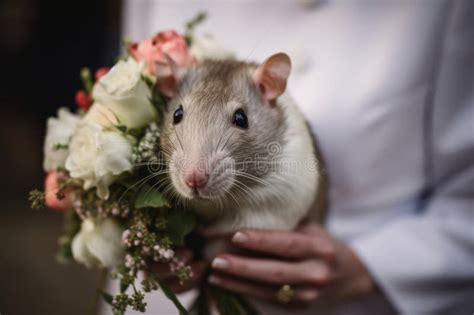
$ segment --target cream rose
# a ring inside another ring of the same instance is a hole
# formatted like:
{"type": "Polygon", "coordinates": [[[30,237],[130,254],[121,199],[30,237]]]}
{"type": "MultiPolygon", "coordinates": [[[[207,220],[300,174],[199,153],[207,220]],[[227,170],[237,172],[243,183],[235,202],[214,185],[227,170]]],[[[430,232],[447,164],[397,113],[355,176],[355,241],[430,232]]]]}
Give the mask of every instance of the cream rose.
{"type": "Polygon", "coordinates": [[[77,130],[71,140],[70,147],[70,153],[66,160],[65,167],[69,172],[71,177],[83,180],[83,189],[89,189],[93,187],[97,187],[97,195],[103,199],[108,199],[109,193],[108,187],[114,182],[119,175],[132,169],[132,146],[129,140],[116,131],[108,131],[103,129],[100,125],[84,121],[77,128],[77,130]]]}
{"type": "Polygon", "coordinates": [[[100,220],[88,218],[83,221],[80,232],[74,237],[72,244],[72,253],[75,260],[89,267],[94,266],[109,268],[116,267],[122,263],[124,256],[124,245],[121,240],[121,236],[123,231],[120,225],[113,219],[109,218],[100,220]]]}
{"type": "Polygon", "coordinates": [[[207,35],[202,36],[193,36],[192,44],[190,49],[190,53],[200,62],[206,59],[222,60],[231,59],[235,59],[235,54],[231,51],[226,49],[212,37],[207,35]]]}
{"type": "Polygon", "coordinates": [[[95,102],[90,108],[87,113],[84,117],[84,121],[90,123],[97,124],[107,129],[114,129],[114,127],[120,124],[118,117],[112,112],[110,108],[99,103],[95,102]]]}
{"type": "Polygon", "coordinates": [[[139,128],[144,126],[157,119],[157,111],[151,103],[151,91],[141,77],[144,66],[144,62],[138,63],[132,58],[129,58],[125,61],[121,60],[105,75],[101,77],[95,85],[92,93],[94,100],[110,109],[118,119],[120,123],[125,125],[129,128],[139,128]]]}
{"type": "Polygon", "coordinates": [[[52,117],[48,119],[46,136],[44,146],[44,158],[43,167],[46,172],[56,170],[65,166],[65,162],[69,152],[68,146],[72,136],[80,119],[79,116],[72,113],[66,108],[60,108],[58,111],[58,117],[52,117]]]}

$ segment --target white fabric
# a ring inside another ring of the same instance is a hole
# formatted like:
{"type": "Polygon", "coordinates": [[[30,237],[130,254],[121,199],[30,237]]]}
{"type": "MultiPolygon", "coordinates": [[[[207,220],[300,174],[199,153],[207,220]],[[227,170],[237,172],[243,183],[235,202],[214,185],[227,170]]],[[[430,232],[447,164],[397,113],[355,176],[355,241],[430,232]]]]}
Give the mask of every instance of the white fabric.
{"type": "MultiPolygon", "coordinates": [[[[275,52],[286,51],[292,58],[296,69],[290,77],[289,90],[301,107],[319,140],[330,177],[330,209],[327,227],[334,235],[349,242],[367,266],[386,296],[401,314],[470,314],[474,312],[474,132],[474,1],[421,0],[417,1],[316,1],[308,8],[295,1],[191,1],[127,0],[124,12],[124,34],[137,41],[159,30],[173,28],[182,30],[185,21],[201,10],[207,11],[210,17],[198,31],[211,33],[225,46],[235,50],[240,58],[261,61],[275,52]],[[436,188],[427,201],[420,204],[420,196],[431,184],[436,188]]],[[[263,307],[264,314],[389,314],[394,312],[380,294],[336,305],[313,307],[301,312],[263,307]]],[[[161,298],[154,296],[148,298],[149,314],[174,314],[161,298]]]]}

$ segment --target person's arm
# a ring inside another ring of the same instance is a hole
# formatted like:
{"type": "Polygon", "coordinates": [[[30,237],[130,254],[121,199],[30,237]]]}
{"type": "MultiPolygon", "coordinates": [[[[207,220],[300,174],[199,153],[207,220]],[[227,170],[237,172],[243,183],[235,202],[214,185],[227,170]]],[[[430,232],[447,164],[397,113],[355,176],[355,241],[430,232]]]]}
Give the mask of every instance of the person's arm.
{"type": "Polygon", "coordinates": [[[464,171],[439,191],[423,214],[404,218],[356,240],[352,244],[353,249],[392,303],[403,314],[459,314],[472,313],[474,309],[474,232],[474,207],[473,203],[474,165],[464,171]]]}
{"type": "Polygon", "coordinates": [[[431,120],[432,128],[429,132],[426,162],[432,167],[427,169],[429,178],[433,181],[434,191],[425,206],[421,208],[419,213],[393,222],[352,242],[352,248],[362,260],[387,296],[403,314],[471,314],[474,310],[474,129],[474,5],[472,1],[453,2],[450,21],[433,87],[432,114],[431,120]]]}

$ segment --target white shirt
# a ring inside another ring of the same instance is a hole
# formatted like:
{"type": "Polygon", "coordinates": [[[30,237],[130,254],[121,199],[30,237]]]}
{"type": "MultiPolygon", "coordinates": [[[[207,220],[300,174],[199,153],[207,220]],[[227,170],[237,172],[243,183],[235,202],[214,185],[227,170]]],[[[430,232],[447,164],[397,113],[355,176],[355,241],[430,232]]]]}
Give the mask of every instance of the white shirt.
{"type": "MultiPolygon", "coordinates": [[[[138,41],[164,29],[183,30],[184,22],[201,10],[208,12],[208,19],[197,31],[211,34],[226,47],[237,52],[239,58],[260,61],[279,51],[287,52],[293,60],[294,70],[290,77],[289,90],[299,104],[318,139],[328,169],[330,190],[330,205],[327,227],[330,232],[349,243],[365,264],[391,304],[402,314],[473,314],[474,308],[474,1],[421,0],[417,1],[229,1],[221,0],[195,1],[127,0],[124,12],[124,35],[138,41]],[[313,4],[305,7],[302,2],[313,4]]],[[[382,295],[375,295],[335,305],[311,307],[301,314],[389,314],[394,312],[382,295]]],[[[173,307],[165,306],[162,298],[148,297],[149,314],[174,314],[173,307]]],[[[264,307],[263,314],[300,314],[294,311],[264,307]]]]}

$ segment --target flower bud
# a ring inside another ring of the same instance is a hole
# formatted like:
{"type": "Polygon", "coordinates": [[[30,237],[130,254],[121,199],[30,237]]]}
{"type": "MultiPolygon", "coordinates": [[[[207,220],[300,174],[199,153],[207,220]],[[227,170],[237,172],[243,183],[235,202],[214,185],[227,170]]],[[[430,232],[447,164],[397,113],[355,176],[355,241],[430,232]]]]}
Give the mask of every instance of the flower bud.
{"type": "Polygon", "coordinates": [[[98,69],[95,73],[95,80],[97,81],[102,77],[108,73],[109,69],[108,67],[102,67],[98,69]]]}
{"type": "Polygon", "coordinates": [[[75,96],[75,101],[78,107],[86,111],[88,110],[92,103],[92,99],[91,98],[85,91],[81,90],[77,92],[75,96]]]}

